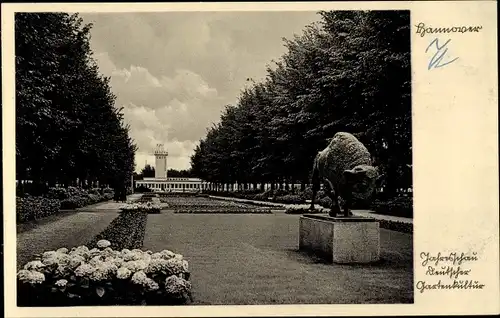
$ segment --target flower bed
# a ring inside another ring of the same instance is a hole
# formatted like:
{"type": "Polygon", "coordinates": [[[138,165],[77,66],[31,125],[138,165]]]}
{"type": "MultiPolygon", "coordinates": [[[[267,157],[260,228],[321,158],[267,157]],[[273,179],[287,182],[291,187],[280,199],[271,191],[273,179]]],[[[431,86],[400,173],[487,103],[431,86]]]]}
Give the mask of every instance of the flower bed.
{"type": "Polygon", "coordinates": [[[114,219],[106,229],[99,234],[87,245],[90,246],[95,246],[99,240],[106,239],[110,240],[112,244],[111,248],[119,250],[127,248],[130,249],[141,248],[143,244],[147,219],[147,213],[137,213],[133,212],[131,213],[124,212],[114,219]]]}
{"type": "Polygon", "coordinates": [[[150,202],[143,203],[139,202],[140,203],[128,203],[121,205],[120,210],[123,212],[143,212],[151,214],[157,214],[161,212],[161,206],[150,202]]]}
{"type": "Polygon", "coordinates": [[[169,198],[160,198],[161,202],[168,203],[170,207],[178,209],[185,208],[197,208],[195,207],[205,208],[209,207],[216,208],[222,208],[226,207],[233,208],[252,208],[254,207],[246,203],[241,203],[232,201],[224,200],[219,200],[202,197],[193,197],[189,198],[185,197],[173,197],[169,198]]]}
{"type": "Polygon", "coordinates": [[[174,213],[181,214],[273,214],[272,210],[268,209],[238,209],[240,210],[235,209],[231,210],[231,209],[226,210],[216,209],[211,209],[213,210],[207,209],[186,209],[184,210],[175,210],[174,213]]]}
{"type": "Polygon", "coordinates": [[[188,304],[191,300],[191,287],[188,263],[182,255],[166,250],[156,253],[149,251],[145,252],[138,249],[113,250],[109,241],[101,240],[96,243],[97,248],[90,249],[86,246],[80,246],[69,250],[65,248],[46,252],[36,259],[24,265],[24,268],[17,273],[18,297],[18,306],[83,306],[106,305],[175,305],[188,304]]]}

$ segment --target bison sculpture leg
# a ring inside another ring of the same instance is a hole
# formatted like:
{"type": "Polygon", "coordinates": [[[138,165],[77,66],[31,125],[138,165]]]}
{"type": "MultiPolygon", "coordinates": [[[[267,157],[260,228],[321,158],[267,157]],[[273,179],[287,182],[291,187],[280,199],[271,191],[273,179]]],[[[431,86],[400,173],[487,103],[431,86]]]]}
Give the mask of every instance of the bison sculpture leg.
{"type": "Polygon", "coordinates": [[[351,209],[352,199],[352,191],[349,185],[346,185],[346,187],[342,193],[340,194],[344,202],[343,201],[343,205],[342,209],[344,213],[344,216],[347,217],[352,215],[351,209]]]}
{"type": "Polygon", "coordinates": [[[314,211],[315,209],[314,203],[316,196],[316,195],[320,188],[320,178],[318,169],[316,164],[316,160],[315,160],[312,177],[312,193],[310,210],[314,211]]]}
{"type": "Polygon", "coordinates": [[[330,209],[329,216],[333,217],[337,217],[337,215],[341,212],[338,200],[338,193],[331,182],[328,180],[326,180],[326,184],[328,185],[328,189],[327,194],[331,200],[331,204],[330,209]]]}

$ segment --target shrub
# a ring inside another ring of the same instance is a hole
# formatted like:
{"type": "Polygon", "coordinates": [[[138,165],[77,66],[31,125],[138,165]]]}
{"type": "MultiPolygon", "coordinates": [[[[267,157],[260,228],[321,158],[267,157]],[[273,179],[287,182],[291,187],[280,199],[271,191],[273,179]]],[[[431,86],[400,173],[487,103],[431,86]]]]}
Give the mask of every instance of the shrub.
{"type": "Polygon", "coordinates": [[[390,230],[406,233],[408,233],[412,234],[413,232],[413,224],[409,223],[405,223],[391,220],[388,220],[378,219],[381,228],[384,228],[390,230]]]}
{"type": "Polygon", "coordinates": [[[254,198],[255,200],[264,201],[268,200],[268,198],[273,196],[273,194],[272,190],[267,190],[263,192],[255,195],[254,198]]]}
{"type": "Polygon", "coordinates": [[[327,196],[321,197],[323,198],[318,199],[317,203],[321,206],[326,208],[330,208],[332,204],[332,200],[327,196]]]}
{"type": "Polygon", "coordinates": [[[58,213],[60,209],[60,201],[55,199],[51,199],[43,197],[26,196],[25,198],[16,197],[16,217],[17,221],[21,223],[27,221],[34,220],[54,214],[58,213]]]}
{"type": "Polygon", "coordinates": [[[166,250],[156,253],[149,251],[145,252],[138,249],[113,250],[109,241],[101,240],[96,243],[97,248],[90,249],[86,246],[80,246],[69,251],[65,248],[61,248],[56,251],[48,251],[36,259],[24,265],[24,268],[17,273],[18,295],[18,306],[75,306],[82,305],[86,306],[103,305],[173,305],[188,304],[191,299],[191,287],[188,263],[182,255],[166,250]]]}
{"type": "Polygon", "coordinates": [[[52,187],[48,189],[47,196],[49,198],[63,200],[68,198],[69,196],[68,192],[66,188],[54,187],[52,187]]]}
{"type": "Polygon", "coordinates": [[[325,213],[328,212],[324,209],[319,208],[315,208],[315,210],[311,210],[308,208],[287,208],[285,212],[287,214],[308,214],[325,213]]]}
{"type": "Polygon", "coordinates": [[[413,197],[398,197],[388,201],[383,201],[377,200],[372,203],[372,208],[375,213],[395,216],[411,218],[413,217],[413,197]]]}
{"type": "Polygon", "coordinates": [[[87,199],[81,196],[73,196],[69,198],[61,201],[61,209],[74,209],[82,207],[86,205],[87,199]]]}
{"type": "Polygon", "coordinates": [[[273,201],[275,202],[287,204],[300,204],[305,203],[305,200],[299,195],[295,195],[289,194],[287,195],[279,196],[274,199],[273,201]]]}

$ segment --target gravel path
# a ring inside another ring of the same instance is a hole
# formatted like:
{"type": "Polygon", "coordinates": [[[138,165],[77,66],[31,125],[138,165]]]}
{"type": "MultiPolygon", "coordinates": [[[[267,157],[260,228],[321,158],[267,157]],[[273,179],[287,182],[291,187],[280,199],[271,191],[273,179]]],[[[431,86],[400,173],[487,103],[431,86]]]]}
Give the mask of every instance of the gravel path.
{"type": "MultiPolygon", "coordinates": [[[[69,248],[87,243],[108,226],[114,218],[118,217],[118,206],[122,203],[117,203],[109,201],[69,211],[63,211],[58,215],[54,215],[29,224],[22,224],[18,225],[17,242],[17,269],[21,268],[24,264],[32,259],[34,254],[63,247],[69,248]]],[[[143,194],[132,194],[127,197],[128,200],[136,200],[143,194]]]]}
{"type": "Polygon", "coordinates": [[[118,214],[117,212],[78,212],[52,222],[44,224],[35,228],[17,235],[17,267],[18,269],[33,258],[34,254],[63,247],[69,248],[85,244],[107,227],[118,214]]]}

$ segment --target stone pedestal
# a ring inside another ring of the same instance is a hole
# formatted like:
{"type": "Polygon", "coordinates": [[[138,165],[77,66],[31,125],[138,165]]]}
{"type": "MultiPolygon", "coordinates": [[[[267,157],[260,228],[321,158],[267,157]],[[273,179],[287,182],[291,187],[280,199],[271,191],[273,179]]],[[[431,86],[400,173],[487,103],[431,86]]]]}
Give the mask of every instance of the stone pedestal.
{"type": "Polygon", "coordinates": [[[353,263],[369,263],[378,261],[380,258],[380,229],[378,220],[369,218],[352,216],[350,217],[332,217],[320,215],[306,215],[300,216],[299,235],[299,249],[312,253],[329,261],[336,263],[346,264],[353,263]]]}

